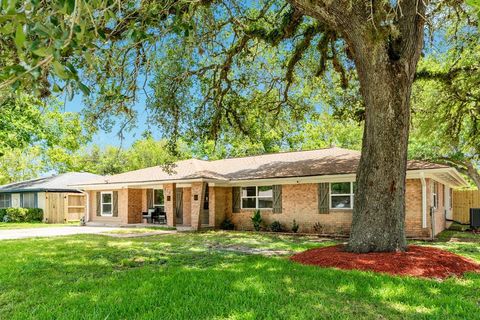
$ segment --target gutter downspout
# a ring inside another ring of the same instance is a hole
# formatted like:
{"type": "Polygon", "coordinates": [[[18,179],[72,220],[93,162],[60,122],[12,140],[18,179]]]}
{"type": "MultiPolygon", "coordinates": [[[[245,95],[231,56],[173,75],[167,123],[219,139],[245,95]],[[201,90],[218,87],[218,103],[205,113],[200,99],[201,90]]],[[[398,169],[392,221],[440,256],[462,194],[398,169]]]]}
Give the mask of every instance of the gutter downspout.
{"type": "Polygon", "coordinates": [[[89,210],[90,206],[89,205],[89,193],[82,190],[77,189],[80,193],[84,194],[86,198],[85,205],[85,221],[83,222],[87,223],[88,222],[90,217],[89,210]]]}
{"type": "Polygon", "coordinates": [[[424,172],[420,172],[420,177],[422,188],[422,228],[427,228],[427,194],[425,177],[424,172]]]}

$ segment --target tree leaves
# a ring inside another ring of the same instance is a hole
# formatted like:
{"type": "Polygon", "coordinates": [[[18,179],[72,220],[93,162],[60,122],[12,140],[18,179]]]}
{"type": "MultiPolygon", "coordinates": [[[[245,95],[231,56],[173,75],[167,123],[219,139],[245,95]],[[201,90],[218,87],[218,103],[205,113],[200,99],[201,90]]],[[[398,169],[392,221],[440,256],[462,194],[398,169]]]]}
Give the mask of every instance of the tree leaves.
{"type": "Polygon", "coordinates": [[[16,29],[15,38],[15,43],[17,47],[18,50],[21,51],[23,46],[25,42],[25,34],[23,30],[23,25],[19,24],[16,29]]]}

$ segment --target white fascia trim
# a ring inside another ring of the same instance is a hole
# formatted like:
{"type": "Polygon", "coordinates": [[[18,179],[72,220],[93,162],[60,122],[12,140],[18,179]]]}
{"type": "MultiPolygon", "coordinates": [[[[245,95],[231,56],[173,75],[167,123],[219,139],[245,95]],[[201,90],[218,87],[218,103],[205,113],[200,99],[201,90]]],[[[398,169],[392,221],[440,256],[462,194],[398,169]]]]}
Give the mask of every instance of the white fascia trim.
{"type": "MultiPolygon", "coordinates": [[[[320,176],[300,177],[279,178],[261,179],[235,180],[229,180],[205,179],[173,180],[142,182],[110,183],[90,185],[75,185],[74,187],[83,190],[99,190],[114,189],[137,188],[155,188],[159,189],[163,188],[163,184],[176,183],[178,187],[186,187],[191,186],[191,183],[198,182],[202,182],[209,183],[210,186],[226,187],[237,186],[245,186],[258,185],[256,186],[269,185],[298,184],[305,183],[338,182],[348,182],[356,180],[356,173],[349,174],[325,175],[320,176]]],[[[443,180],[441,182],[451,187],[468,186],[466,182],[458,173],[455,168],[440,168],[438,169],[415,170],[407,171],[406,179],[420,179],[422,174],[426,177],[430,177],[439,180],[435,173],[449,173],[455,180],[459,180],[459,186],[443,180]]]]}
{"type": "Polygon", "coordinates": [[[420,172],[420,177],[422,189],[422,228],[427,228],[427,193],[425,176],[423,172],[420,172]]]}
{"type": "Polygon", "coordinates": [[[453,188],[464,187],[468,187],[468,184],[458,172],[455,168],[441,168],[437,169],[433,169],[417,170],[407,172],[407,179],[412,179],[416,178],[421,179],[422,174],[424,178],[430,178],[442,183],[448,186],[453,188]],[[453,179],[457,181],[457,184],[454,184],[439,177],[438,174],[443,174],[449,174],[453,179]]]}

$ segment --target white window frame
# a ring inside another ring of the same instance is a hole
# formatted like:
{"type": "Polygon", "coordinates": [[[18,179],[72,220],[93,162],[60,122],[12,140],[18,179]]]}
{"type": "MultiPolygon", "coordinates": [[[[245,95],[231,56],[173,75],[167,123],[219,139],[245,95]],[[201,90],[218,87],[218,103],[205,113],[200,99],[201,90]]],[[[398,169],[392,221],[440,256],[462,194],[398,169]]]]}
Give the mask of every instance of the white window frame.
{"type": "Polygon", "coordinates": [[[353,210],[354,202],[354,185],[355,181],[341,181],[339,182],[330,182],[329,185],[329,208],[332,210],[353,210]],[[351,207],[347,207],[343,208],[332,207],[332,196],[350,196],[350,201],[351,207]],[[348,194],[336,194],[332,193],[332,184],[336,184],[337,183],[350,183],[350,193],[348,194]]]}
{"type": "Polygon", "coordinates": [[[154,189],[153,192],[153,207],[155,208],[159,207],[157,208],[163,208],[163,212],[165,209],[165,194],[163,189],[154,189]],[[162,204],[156,203],[155,202],[156,199],[155,194],[156,191],[161,191],[163,192],[163,196],[164,202],[162,204]]]}
{"type": "Polygon", "coordinates": [[[113,216],[113,191],[103,191],[105,192],[101,192],[101,199],[100,203],[101,211],[101,216],[105,216],[109,217],[113,216]],[[106,204],[110,204],[111,206],[110,214],[105,214],[103,210],[103,205],[106,204]],[[107,203],[104,203],[103,200],[103,195],[105,194],[110,194],[111,198],[111,202],[107,203]]]}
{"type": "Polygon", "coordinates": [[[245,186],[241,187],[240,192],[241,197],[240,202],[241,209],[250,210],[273,210],[273,185],[268,185],[264,186],[245,186]],[[259,208],[259,199],[267,199],[270,197],[265,197],[259,196],[259,193],[258,188],[261,187],[271,187],[272,191],[272,198],[271,196],[272,202],[272,208],[259,208]],[[244,208],[243,205],[243,199],[252,199],[250,198],[255,198],[255,208],[244,208]],[[243,188],[249,188],[251,187],[255,187],[255,196],[243,196],[243,188]]]}
{"type": "Polygon", "coordinates": [[[438,188],[438,184],[436,181],[432,180],[432,206],[434,209],[438,209],[438,188]]]}

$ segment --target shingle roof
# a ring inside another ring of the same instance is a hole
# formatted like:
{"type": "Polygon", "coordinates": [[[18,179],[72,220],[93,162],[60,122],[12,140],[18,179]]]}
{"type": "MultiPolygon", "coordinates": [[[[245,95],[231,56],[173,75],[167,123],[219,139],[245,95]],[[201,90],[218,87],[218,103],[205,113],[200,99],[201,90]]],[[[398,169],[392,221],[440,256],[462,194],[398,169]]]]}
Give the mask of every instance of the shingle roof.
{"type": "Polygon", "coordinates": [[[62,192],[74,192],[78,191],[71,185],[78,185],[94,179],[98,179],[102,176],[96,174],[71,172],[63,174],[33,179],[0,186],[0,193],[7,192],[26,192],[39,191],[62,192]]]}
{"type": "MultiPolygon", "coordinates": [[[[159,166],[137,170],[90,181],[85,184],[124,183],[189,180],[203,178],[224,181],[295,177],[346,174],[355,173],[360,159],[360,152],[335,147],[308,151],[285,152],[211,161],[192,159],[177,162],[170,168],[165,169],[159,166]]],[[[408,161],[408,170],[447,168],[448,166],[421,161],[408,161]]]]}

